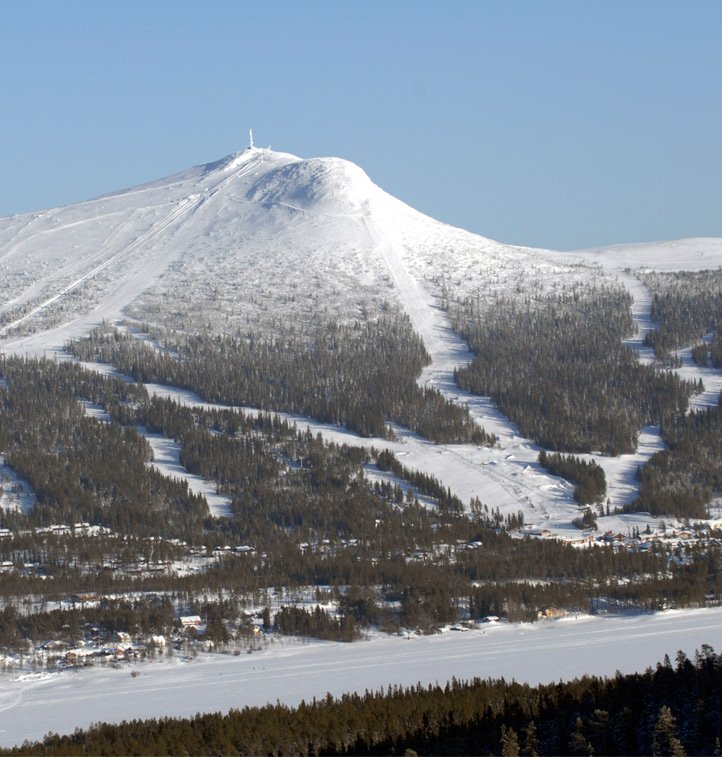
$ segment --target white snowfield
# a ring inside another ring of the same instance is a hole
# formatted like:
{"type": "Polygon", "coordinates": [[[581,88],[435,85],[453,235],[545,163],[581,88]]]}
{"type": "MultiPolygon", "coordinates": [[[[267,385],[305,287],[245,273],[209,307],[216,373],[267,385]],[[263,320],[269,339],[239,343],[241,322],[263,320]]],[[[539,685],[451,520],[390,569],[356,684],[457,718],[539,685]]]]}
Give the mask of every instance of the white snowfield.
{"type": "Polygon", "coordinates": [[[582,617],[526,624],[486,624],[479,630],[410,638],[380,637],[351,644],[318,642],[310,644],[286,642],[249,655],[204,655],[185,663],[178,658],[117,669],[95,667],[72,672],[4,677],[0,689],[0,746],[10,746],[41,738],[50,731],[64,734],[99,721],[111,722],[164,716],[191,717],[198,712],[213,712],[279,701],[290,706],[326,695],[382,689],[391,684],[406,685],[444,683],[453,676],[459,679],[501,677],[534,684],[567,680],[590,673],[602,676],[642,671],[669,656],[672,661],[680,650],[690,657],[705,643],[719,651],[722,646],[722,608],[617,617],[582,617]]]}

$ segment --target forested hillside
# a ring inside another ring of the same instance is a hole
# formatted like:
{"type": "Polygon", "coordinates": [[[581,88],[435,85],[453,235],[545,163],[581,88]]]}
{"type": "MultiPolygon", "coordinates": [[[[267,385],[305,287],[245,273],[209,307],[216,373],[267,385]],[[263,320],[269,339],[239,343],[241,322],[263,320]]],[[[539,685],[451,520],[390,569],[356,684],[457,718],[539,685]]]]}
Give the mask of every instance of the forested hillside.
{"type": "Polygon", "coordinates": [[[631,333],[630,295],[622,288],[604,288],[596,291],[577,292],[526,301],[499,298],[491,307],[482,307],[473,298],[449,307],[454,325],[469,343],[476,357],[469,366],[457,370],[456,377],[461,386],[477,394],[490,395],[502,411],[516,423],[523,434],[549,449],[570,452],[602,452],[613,456],[636,450],[637,434],[642,426],[663,423],[684,412],[689,398],[697,387],[671,373],[640,364],[635,353],[621,344],[631,333]]]}
{"type": "Polygon", "coordinates": [[[689,346],[694,346],[693,355],[698,364],[705,366],[710,362],[716,368],[722,367],[722,270],[667,273],[649,272],[639,275],[653,294],[651,315],[656,324],[656,329],[648,334],[646,341],[654,350],[659,359],[668,359],[671,352],[689,346]]]}
{"type": "Polygon", "coordinates": [[[218,640],[243,638],[249,631],[240,620],[244,607],[263,605],[274,588],[319,590],[335,609],[328,615],[287,610],[278,616],[276,631],[352,638],[358,629],[373,626],[393,631],[403,627],[431,630],[447,623],[496,615],[512,620],[533,619],[547,606],[587,611],[599,596],[629,607],[653,609],[665,604],[701,606],[722,596],[717,550],[703,540],[681,552],[659,542],[652,550],[603,548],[580,550],[561,542],[514,538],[504,529],[520,527],[523,517],[501,515],[478,500],[463,504],[433,477],[406,469],[391,453],[333,445],[270,414],[248,415],[232,410],[203,410],[148,396],[144,388],[86,370],[73,363],[6,358],[0,363],[1,440],[14,467],[33,485],[39,501],[26,513],[4,509],[0,516],[0,560],[5,566],[0,591],[6,605],[0,621],[0,644],[7,649],[23,648],[29,635],[73,642],[84,628],[114,628],[136,616],[131,627],[169,634],[178,623],[164,612],[149,612],[155,600],[119,605],[112,597],[132,591],[172,597],[175,607],[204,607],[205,616],[215,617],[218,640]],[[168,478],[149,465],[151,453],[140,429],[152,430],[177,440],[183,465],[211,479],[232,501],[228,517],[211,517],[204,498],[191,492],[184,481],[168,478]],[[93,592],[100,609],[76,607],[70,624],[39,609],[30,617],[12,610],[23,597],[93,592]],[[81,400],[103,407],[106,420],[86,416],[81,400]],[[372,484],[363,473],[372,463],[388,477],[372,484]]]}
{"type": "Polygon", "coordinates": [[[663,427],[663,434],[669,448],[654,455],[639,472],[640,494],[633,507],[656,514],[674,513],[689,518],[707,518],[707,506],[713,498],[722,495],[722,407],[719,406],[695,411],[672,420],[663,427]]]}
{"type": "Polygon", "coordinates": [[[117,331],[97,330],[86,339],[69,343],[68,349],[82,359],[106,362],[133,376],[136,381],[149,381],[192,389],[207,401],[297,413],[326,422],[344,424],[363,436],[386,436],[389,422],[399,423],[436,442],[458,442],[493,443],[493,438],[477,426],[463,408],[443,398],[437,390],[417,386],[416,379],[429,358],[418,335],[412,331],[407,317],[386,317],[377,322],[359,322],[352,326],[327,325],[312,341],[292,337],[270,340],[251,333],[242,337],[158,335],[164,346],[162,350],[117,331]]]}

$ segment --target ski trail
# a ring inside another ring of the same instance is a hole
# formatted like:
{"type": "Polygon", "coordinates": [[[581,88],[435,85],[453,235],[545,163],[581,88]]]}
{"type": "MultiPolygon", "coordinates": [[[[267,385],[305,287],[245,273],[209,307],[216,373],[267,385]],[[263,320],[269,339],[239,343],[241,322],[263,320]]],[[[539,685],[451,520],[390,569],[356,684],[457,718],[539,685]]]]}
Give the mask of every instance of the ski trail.
{"type": "Polygon", "coordinates": [[[168,478],[175,479],[180,479],[186,482],[191,491],[204,497],[208,505],[210,515],[215,518],[232,516],[232,501],[230,497],[218,493],[216,489],[216,482],[190,472],[180,463],[180,454],[181,448],[179,443],[159,433],[151,433],[145,427],[139,426],[135,430],[147,440],[153,451],[153,460],[149,465],[168,478]]]}
{"type": "Polygon", "coordinates": [[[497,436],[500,448],[505,453],[501,462],[498,451],[480,448],[483,452],[474,454],[470,445],[437,445],[440,454],[453,456],[468,463],[474,458],[474,466],[483,465],[474,477],[478,483],[479,475],[487,482],[478,495],[484,502],[485,488],[502,488],[505,512],[515,512],[520,509],[530,509],[545,518],[550,516],[548,506],[552,501],[558,506],[560,498],[576,510],[568,485],[547,474],[537,462],[539,447],[530,441],[521,437],[515,426],[495,406],[489,397],[481,397],[464,391],[456,384],[453,373],[456,367],[468,364],[474,357],[463,340],[453,331],[446,315],[432,297],[408,271],[397,249],[370,220],[371,213],[367,212],[361,218],[374,248],[381,256],[400,295],[404,309],[409,316],[413,327],[422,338],[432,362],[422,370],[419,383],[435,387],[450,401],[467,406],[471,416],[480,427],[497,436]],[[544,492],[551,492],[550,497],[545,497],[544,492]]]}
{"type": "Polygon", "coordinates": [[[498,410],[490,398],[475,395],[460,388],[453,377],[455,369],[469,364],[475,357],[467,345],[453,329],[448,318],[436,301],[408,271],[402,259],[393,246],[371,222],[368,214],[361,217],[362,221],[375,249],[379,252],[400,295],[404,309],[408,315],[415,331],[420,335],[431,358],[430,364],[423,369],[419,379],[420,384],[435,387],[448,399],[458,404],[466,405],[475,421],[488,432],[496,435],[501,443],[520,438],[518,430],[514,424],[498,410]]]}
{"type": "MultiPolygon", "coordinates": [[[[633,297],[632,313],[636,327],[636,335],[623,343],[636,350],[642,363],[652,365],[656,360],[653,349],[643,344],[646,334],[656,329],[656,325],[651,316],[652,295],[648,287],[632,274],[625,272],[617,272],[618,277],[633,297]]],[[[683,380],[692,381],[702,380],[704,390],[690,399],[688,411],[705,409],[717,405],[722,391],[722,371],[707,367],[699,367],[691,358],[692,344],[673,352],[682,362],[682,367],[673,369],[683,380]]]]}
{"type": "MultiPolygon", "coordinates": [[[[20,317],[0,329],[0,338],[5,338],[8,333],[103,272],[126,260],[134,253],[155,240],[172,225],[193,212],[239,177],[251,171],[264,161],[261,155],[257,160],[253,160],[237,170],[228,170],[228,175],[201,194],[193,194],[176,202],[168,214],[123,248],[66,285],[57,292],[39,303],[20,317]]],[[[130,222],[130,218],[109,235],[102,247],[101,251],[108,248],[112,242],[130,222]]],[[[146,273],[152,264],[150,260],[145,263],[146,273]]],[[[224,172],[226,167],[220,167],[218,171],[224,172]]],[[[163,268],[167,267],[165,262],[163,268]]]]}
{"type": "Polygon", "coordinates": [[[689,346],[673,353],[682,360],[682,366],[674,370],[682,379],[693,381],[701,380],[704,386],[704,391],[692,397],[689,403],[688,412],[703,410],[718,405],[722,391],[722,371],[709,367],[700,367],[692,359],[692,347],[689,346]]]}
{"type": "Polygon", "coordinates": [[[624,344],[637,352],[641,364],[652,365],[655,361],[654,350],[649,346],[644,344],[645,336],[656,329],[656,325],[652,319],[651,314],[652,295],[648,288],[635,276],[627,272],[617,272],[620,283],[625,287],[632,297],[633,301],[631,310],[633,319],[636,329],[635,333],[631,338],[624,340],[624,344]]]}
{"type": "Polygon", "coordinates": [[[23,323],[101,273],[126,259],[133,253],[159,236],[172,224],[197,207],[201,201],[197,196],[192,195],[177,203],[169,213],[162,219],[120,251],[105,260],[61,289],[59,292],[44,300],[21,317],[3,327],[0,331],[0,338],[6,337],[8,333],[23,323]]]}
{"type": "MultiPolygon", "coordinates": [[[[616,458],[601,456],[581,456],[587,459],[593,459],[604,469],[612,506],[622,506],[630,504],[638,497],[639,485],[636,474],[637,468],[647,463],[655,453],[664,450],[666,446],[658,426],[642,428],[639,434],[637,449],[633,455],[622,455],[616,458]]],[[[632,314],[636,329],[634,336],[622,343],[637,352],[640,362],[646,365],[654,365],[656,361],[653,349],[644,344],[645,336],[657,328],[651,316],[652,293],[634,274],[624,271],[616,271],[619,280],[633,297],[632,314]]],[[[691,346],[675,352],[682,361],[682,367],[674,369],[681,379],[694,381],[701,379],[706,387],[704,392],[691,398],[688,411],[709,407],[717,404],[722,387],[722,372],[697,366],[691,359],[691,346]]]]}
{"type": "MultiPolygon", "coordinates": [[[[147,440],[152,450],[153,460],[146,464],[168,479],[185,481],[190,491],[205,498],[210,515],[215,518],[232,516],[232,498],[218,493],[217,488],[218,481],[204,478],[187,470],[180,461],[181,447],[179,442],[160,433],[149,432],[145,426],[137,425],[135,431],[147,440]]],[[[81,400],[81,404],[87,416],[105,423],[111,423],[111,417],[103,407],[81,400]]],[[[32,505],[36,501],[33,494],[32,505]]],[[[29,506],[22,511],[28,511],[29,506]]]]}

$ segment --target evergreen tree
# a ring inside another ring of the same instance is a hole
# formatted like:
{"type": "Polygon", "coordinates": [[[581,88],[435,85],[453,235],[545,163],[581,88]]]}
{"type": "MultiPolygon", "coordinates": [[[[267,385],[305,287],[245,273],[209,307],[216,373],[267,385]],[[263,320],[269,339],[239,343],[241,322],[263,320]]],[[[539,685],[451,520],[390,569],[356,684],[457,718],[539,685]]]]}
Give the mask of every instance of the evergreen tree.
{"type": "Polygon", "coordinates": [[[660,709],[658,718],[654,727],[653,754],[657,757],[666,756],[683,757],[686,753],[681,743],[676,734],[676,720],[672,714],[671,709],[664,704],[660,709]]]}
{"type": "Polygon", "coordinates": [[[518,757],[520,754],[520,750],[517,733],[513,728],[502,725],[501,728],[501,753],[502,757],[518,757]]]}

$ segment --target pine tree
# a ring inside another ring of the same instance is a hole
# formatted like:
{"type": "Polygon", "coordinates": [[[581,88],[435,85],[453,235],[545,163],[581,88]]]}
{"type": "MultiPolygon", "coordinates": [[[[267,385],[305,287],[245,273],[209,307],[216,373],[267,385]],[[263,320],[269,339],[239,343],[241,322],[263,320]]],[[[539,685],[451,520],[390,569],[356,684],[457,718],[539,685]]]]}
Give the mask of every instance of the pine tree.
{"type": "Polygon", "coordinates": [[[676,720],[668,706],[662,706],[654,729],[653,750],[653,755],[657,756],[668,755],[675,757],[684,757],[686,753],[681,742],[677,737],[676,732],[676,720]]]}
{"type": "Polygon", "coordinates": [[[531,721],[525,730],[525,744],[522,753],[525,757],[538,757],[539,753],[539,744],[537,730],[535,723],[531,721]]]}
{"type": "Polygon", "coordinates": [[[501,753],[502,757],[518,757],[520,754],[520,750],[517,733],[513,728],[502,725],[501,730],[501,753]]]}
{"type": "Polygon", "coordinates": [[[576,717],[575,726],[569,738],[568,745],[568,750],[570,755],[591,755],[594,750],[585,737],[583,730],[583,723],[581,717],[576,717]]]}

